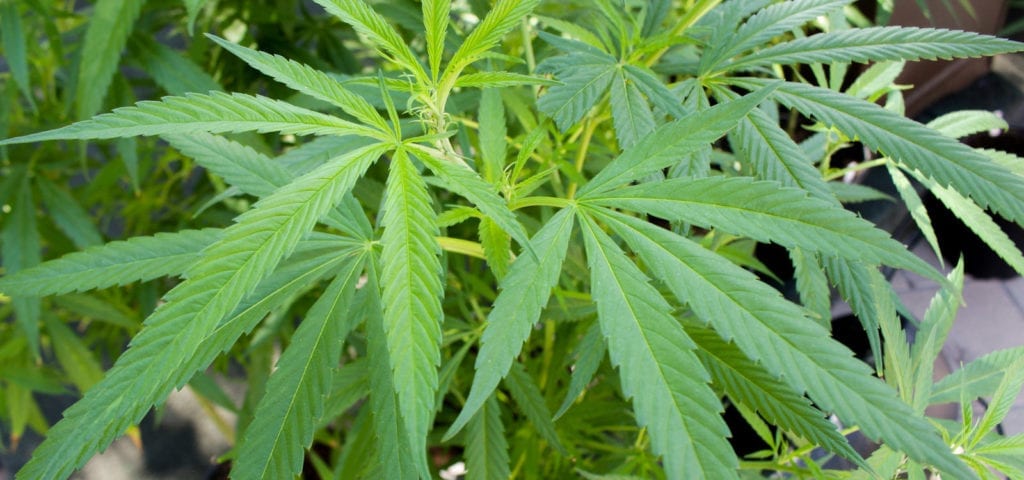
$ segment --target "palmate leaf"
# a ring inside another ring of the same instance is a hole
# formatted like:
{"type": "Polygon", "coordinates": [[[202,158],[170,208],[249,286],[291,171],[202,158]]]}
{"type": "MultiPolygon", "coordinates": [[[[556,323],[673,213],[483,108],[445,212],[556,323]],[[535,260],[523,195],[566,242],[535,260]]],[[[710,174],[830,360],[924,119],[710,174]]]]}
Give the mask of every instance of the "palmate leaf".
{"type": "Polygon", "coordinates": [[[912,405],[916,411],[923,412],[927,406],[934,380],[934,367],[956,318],[960,303],[960,297],[964,281],[964,264],[962,259],[948,276],[953,288],[943,288],[933,297],[916,334],[910,355],[913,360],[914,394],[912,405]]]}
{"type": "Polygon", "coordinates": [[[617,69],[613,63],[602,65],[581,65],[574,68],[570,71],[558,76],[561,85],[553,86],[542,96],[537,101],[537,108],[542,112],[553,118],[561,131],[565,132],[585,116],[590,109],[594,107],[608,88],[615,75],[617,69]]]}
{"type": "Polygon", "coordinates": [[[662,126],[642,139],[637,145],[625,151],[579,190],[579,198],[586,198],[671,166],[679,162],[680,158],[704,148],[722,136],[736,125],[738,121],[759,104],[773,89],[768,87],[747,95],[737,100],[723,103],[662,126]]]}
{"type": "Polygon", "coordinates": [[[587,202],[599,205],[634,210],[670,220],[717,228],[760,241],[771,241],[788,246],[875,263],[882,263],[912,270],[941,281],[945,279],[930,266],[884,232],[850,212],[824,200],[808,197],[803,190],[781,187],[775,182],[756,181],[745,177],[710,177],[701,179],[675,179],[629,187],[588,197],[587,202]]]}
{"type": "Polygon", "coordinates": [[[465,450],[468,480],[507,480],[511,474],[509,466],[508,444],[504,434],[504,425],[501,418],[500,404],[493,393],[469,423],[466,432],[465,450]]]}
{"type": "Polygon", "coordinates": [[[0,141],[0,145],[64,139],[106,139],[123,137],[201,132],[219,133],[252,131],[302,135],[359,135],[377,138],[379,133],[370,128],[327,115],[261,96],[213,92],[208,95],[198,94],[165,97],[160,101],[142,101],[131,107],[126,107],[60,128],[0,141]]]}
{"type": "Polygon", "coordinates": [[[783,64],[833,63],[907,60],[905,61],[963,58],[987,56],[1020,51],[1024,46],[1017,42],[981,34],[952,30],[905,27],[873,27],[833,31],[796,39],[770,47],[737,60],[727,66],[727,70],[732,71],[783,64]]]}
{"type": "Polygon", "coordinates": [[[436,217],[426,185],[405,150],[398,150],[393,158],[385,192],[382,220],[381,288],[384,308],[384,325],[394,384],[410,448],[418,458],[426,453],[426,438],[433,416],[437,384],[437,370],[440,360],[443,285],[441,281],[442,269],[439,256],[440,250],[437,240],[436,217]]]}
{"type": "Polygon", "coordinates": [[[506,375],[546,305],[552,289],[557,283],[566,254],[573,225],[572,211],[563,210],[550,219],[532,238],[531,243],[537,255],[520,255],[514,262],[501,284],[501,290],[488,317],[488,323],[481,337],[481,345],[475,365],[476,372],[472,387],[461,412],[445,435],[445,439],[451,438],[470,420],[506,375]]]}
{"type": "Polygon", "coordinates": [[[1008,366],[1024,358],[1024,347],[1016,347],[989,353],[961,367],[934,384],[928,404],[959,402],[963,395],[969,399],[989,396],[994,393],[1001,381],[1008,366]]]}
{"type": "Polygon", "coordinates": [[[633,146],[642,138],[655,129],[655,121],[653,113],[638,87],[624,71],[619,69],[612,81],[610,95],[610,102],[616,134],[621,148],[625,149],[633,146]]]}
{"type": "Polygon", "coordinates": [[[327,163],[262,200],[238,218],[238,222],[224,231],[221,239],[203,251],[203,259],[186,270],[187,280],[167,293],[166,300],[147,320],[146,324],[104,379],[81,400],[68,409],[19,475],[34,478],[65,478],[98,450],[104,448],[129,426],[139,421],[151,406],[161,401],[173,388],[183,385],[195,371],[191,369],[181,369],[218,325],[294,248],[319,218],[335,205],[387,147],[376,145],[358,150],[327,163]]]}
{"type": "Polygon", "coordinates": [[[700,73],[706,74],[711,72],[728,59],[749,49],[763,45],[772,39],[818,17],[842,8],[853,0],[796,0],[775,4],[761,10],[752,16],[726,41],[712,44],[711,50],[701,57],[700,73]]]}
{"type": "Polygon", "coordinates": [[[735,344],[724,341],[713,330],[702,328],[686,328],[691,338],[698,346],[698,355],[709,372],[714,383],[722,388],[731,398],[757,410],[768,420],[862,466],[866,463],[844,437],[827,418],[825,414],[811,405],[810,401],[770,374],[743,353],[735,344]]]}
{"type": "Polygon", "coordinates": [[[349,312],[355,287],[363,266],[363,258],[349,259],[349,264],[331,283],[310,310],[295,332],[267,384],[266,393],[256,409],[253,421],[245,431],[245,435],[238,448],[238,459],[233,464],[231,476],[239,479],[260,478],[293,478],[302,471],[303,452],[312,442],[315,426],[323,411],[324,398],[329,392],[334,371],[337,367],[343,341],[355,323],[353,315],[349,312]]]}
{"type": "MultiPolygon", "coordinates": [[[[895,307],[892,301],[881,296],[875,285],[888,284],[882,274],[877,268],[844,258],[833,257],[829,256],[822,259],[828,275],[832,279],[841,298],[846,301],[862,326],[867,337],[870,348],[877,365],[881,366],[883,357],[879,329],[882,318],[895,314],[895,307]]],[[[890,290],[885,294],[892,295],[890,290]]]]}
{"type": "Polygon", "coordinates": [[[321,71],[283,57],[254,50],[232,43],[208,33],[208,37],[244,61],[249,65],[293,89],[337,106],[363,123],[374,127],[382,133],[390,132],[390,128],[385,120],[373,106],[363,98],[350,92],[338,81],[321,71]]]}
{"type": "Polygon", "coordinates": [[[419,78],[424,81],[428,78],[416,56],[409,47],[406,41],[388,24],[387,20],[375,11],[363,0],[314,0],[331,14],[336,16],[368,39],[380,49],[382,53],[419,78]]]}
{"type": "Polygon", "coordinates": [[[882,439],[892,447],[906,452],[911,458],[934,465],[946,474],[958,478],[974,478],[973,474],[952,454],[932,427],[897,398],[895,391],[871,375],[868,367],[854,357],[848,349],[829,337],[827,330],[805,316],[799,307],[783,299],[777,291],[761,282],[752,274],[685,238],[653,225],[619,213],[594,209],[624,239],[658,279],[665,283],[680,302],[688,305],[701,320],[710,324],[723,339],[735,343],[750,360],[758,361],[771,375],[777,375],[799,393],[806,393],[822,410],[835,412],[845,424],[857,423],[868,437],[882,439]]]}
{"type": "MultiPolygon", "coordinates": [[[[981,206],[989,208],[1018,223],[1024,223],[1024,179],[963,144],[869,102],[845,96],[826,89],[788,82],[778,87],[773,96],[776,100],[837,128],[853,138],[857,138],[866,145],[926,174],[944,186],[950,186],[978,202],[981,206]]],[[[759,86],[766,82],[756,79],[736,80],[746,85],[759,86]]]]}
{"type": "Polygon", "coordinates": [[[830,330],[831,318],[832,293],[826,276],[821,266],[817,255],[798,248],[790,249],[790,258],[794,268],[794,278],[801,301],[811,314],[816,316],[815,321],[830,330]]]}
{"type": "Polygon", "coordinates": [[[1005,120],[993,112],[984,110],[962,110],[945,114],[929,122],[927,126],[952,138],[962,138],[977,133],[995,130],[1000,131],[1010,128],[1005,120]]]}
{"type": "Polygon", "coordinates": [[[159,233],[154,236],[136,237],[123,241],[116,241],[70,254],[0,278],[0,292],[11,295],[49,296],[78,291],[84,291],[181,274],[200,257],[201,251],[221,238],[223,230],[217,229],[185,230],[174,233],[159,233]]]}
{"type": "Polygon", "coordinates": [[[737,478],[738,461],[726,438],[728,429],[721,417],[722,405],[707,383],[710,378],[693,351],[695,345],[670,313],[672,309],[638,268],[585,213],[580,218],[592,280],[592,295],[598,307],[598,319],[607,344],[612,363],[619,368],[624,396],[631,399],[638,423],[650,432],[654,454],[661,455],[667,477],[671,479],[707,478],[712,479],[737,478]]]}
{"type": "Polygon", "coordinates": [[[145,2],[141,0],[127,2],[120,0],[98,0],[94,5],[83,42],[75,93],[77,118],[86,119],[99,112],[110,85],[117,71],[117,67],[130,34],[145,2]]]}

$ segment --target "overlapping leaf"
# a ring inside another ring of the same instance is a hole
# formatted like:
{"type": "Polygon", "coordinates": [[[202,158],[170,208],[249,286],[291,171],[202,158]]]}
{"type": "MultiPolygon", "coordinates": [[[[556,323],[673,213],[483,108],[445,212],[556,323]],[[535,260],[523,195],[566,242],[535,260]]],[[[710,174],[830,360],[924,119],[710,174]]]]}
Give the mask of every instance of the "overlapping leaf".
{"type": "Polygon", "coordinates": [[[381,49],[381,53],[386,55],[404,68],[424,81],[427,77],[419,61],[406,42],[387,22],[387,20],[375,11],[363,0],[314,0],[330,13],[338,17],[368,39],[375,45],[381,49]]]}
{"type": "Polygon", "coordinates": [[[735,343],[747,357],[758,362],[771,374],[778,375],[798,392],[806,392],[823,410],[835,412],[843,422],[858,424],[869,437],[882,439],[894,448],[904,451],[911,457],[938,467],[946,474],[962,478],[973,478],[973,474],[955,457],[930,425],[897,397],[893,390],[873,376],[867,366],[854,358],[848,349],[831,338],[823,327],[805,317],[798,307],[783,299],[777,291],[757,280],[755,276],[691,241],[655,226],[621,214],[606,212],[601,215],[642,259],[656,277],[665,283],[680,302],[687,304],[701,320],[710,324],[722,338],[735,343]]]}
{"type": "Polygon", "coordinates": [[[929,276],[942,278],[935,270],[872,224],[829,202],[807,196],[802,190],[780,187],[777,183],[756,181],[743,177],[710,177],[702,179],[674,179],[656,183],[633,186],[589,197],[588,201],[595,204],[633,210],[670,220],[717,228],[761,241],[769,241],[822,253],[906,268],[929,276]]]}
{"type": "Polygon", "coordinates": [[[95,3],[84,38],[75,91],[77,119],[85,119],[92,116],[101,110],[102,104],[113,79],[129,36],[145,2],[141,0],[127,2],[120,0],[100,0],[95,3]]]}
{"type": "Polygon", "coordinates": [[[501,417],[500,405],[493,393],[469,423],[466,432],[466,454],[467,478],[471,480],[475,479],[486,480],[507,480],[511,474],[509,464],[508,444],[504,434],[504,424],[501,417]]]}
{"type": "Polygon", "coordinates": [[[316,221],[346,194],[357,179],[381,153],[381,146],[371,146],[335,159],[258,202],[255,208],[240,216],[237,223],[225,230],[221,239],[203,251],[203,258],[212,260],[197,262],[186,271],[187,280],[166,295],[167,302],[156,310],[106,377],[81,400],[66,411],[64,419],[57,424],[20,474],[27,477],[64,478],[85,462],[91,454],[106,446],[129,426],[139,421],[150,407],[163,399],[172,389],[185,383],[195,371],[181,369],[218,325],[276,266],[281,259],[291,252],[316,221]]]}
{"type": "Polygon", "coordinates": [[[246,460],[235,463],[231,473],[233,478],[292,478],[302,471],[304,449],[312,442],[315,426],[323,411],[323,401],[330,388],[333,372],[338,364],[343,340],[355,323],[349,311],[356,283],[363,266],[362,258],[349,260],[349,265],[334,279],[310,310],[296,331],[267,384],[266,393],[255,412],[253,421],[246,430],[238,452],[239,457],[246,460]]]}
{"type": "Polygon", "coordinates": [[[722,408],[720,401],[707,384],[710,378],[693,351],[695,345],[670,313],[672,309],[639,269],[588,216],[580,215],[592,281],[592,296],[597,303],[599,320],[613,364],[618,367],[625,396],[631,398],[638,424],[646,428],[650,434],[654,453],[662,456],[666,474],[671,479],[702,478],[737,478],[738,462],[726,438],[728,430],[720,415],[722,408]]]}
{"type": "Polygon", "coordinates": [[[488,324],[482,335],[480,348],[475,365],[476,375],[465,405],[445,436],[449,438],[461,429],[483,404],[507,373],[547,303],[551,290],[557,283],[565,257],[573,224],[573,215],[569,210],[563,210],[550,219],[541,230],[536,233],[531,241],[536,255],[520,255],[512,265],[501,285],[501,290],[488,317],[488,324]]]}

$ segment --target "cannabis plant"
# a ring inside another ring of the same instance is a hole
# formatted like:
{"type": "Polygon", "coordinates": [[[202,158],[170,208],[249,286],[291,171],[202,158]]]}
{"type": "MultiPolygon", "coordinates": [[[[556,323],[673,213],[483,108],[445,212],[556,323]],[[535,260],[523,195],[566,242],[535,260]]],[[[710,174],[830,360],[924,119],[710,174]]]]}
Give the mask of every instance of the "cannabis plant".
{"type": "MultiPolygon", "coordinates": [[[[53,427],[17,478],[66,478],[185,384],[240,414],[230,459],[234,478],[294,478],[307,466],[323,478],[430,478],[454,460],[464,458],[470,478],[601,476],[733,479],[769,471],[827,477],[826,456],[845,456],[867,478],[940,472],[949,479],[988,476],[990,466],[1019,477],[1022,438],[991,435],[1024,383],[1023,352],[1013,350],[986,357],[933,387],[930,370],[959,305],[960,268],[944,276],[842,203],[879,197],[878,191],[834,180],[873,166],[888,169],[909,207],[921,201],[907,174],[977,222],[992,222],[987,211],[1024,224],[1023,160],[1004,153],[975,151],[953,138],[999,122],[978,112],[945,118],[929,128],[901,116],[900,89],[891,84],[904,61],[989,55],[1022,50],[1019,43],[954,30],[848,27],[849,0],[731,0],[550,2],[519,0],[377,4],[356,0],[315,0],[350,29],[344,48],[362,69],[345,73],[323,70],[213,35],[207,38],[260,72],[300,93],[290,103],[256,94],[203,91],[142,102],[60,128],[1,141],[15,159],[38,141],[158,137],[229,186],[209,202],[229,202],[239,215],[223,228],[189,229],[111,242],[32,266],[15,256],[36,212],[22,207],[6,221],[1,290],[17,308],[19,328],[40,356],[74,336],[62,319],[30,315],[39,298],[178,277],[111,367],[53,427]],[[910,270],[943,285],[910,346],[881,266],[910,270]],[[850,303],[874,343],[874,370],[829,335],[831,286],[850,303]],[[798,300],[782,297],[752,250],[757,241],[788,248],[796,273],[798,300]],[[991,406],[979,422],[950,425],[924,419],[926,405],[992,396],[991,406]],[[722,414],[725,404],[737,408],[770,449],[742,459],[734,452],[722,414]],[[242,406],[223,396],[205,374],[225,370],[229,361],[245,370],[249,387],[242,406]],[[854,141],[879,155],[867,162],[844,165],[832,156],[854,141]],[[843,436],[855,430],[883,445],[866,460],[843,436]],[[264,152],[253,138],[270,138],[281,150],[264,152]]],[[[1021,253],[992,230],[989,240],[1022,271],[1021,253]]],[[[203,1],[185,1],[194,19],[203,1]]]]}

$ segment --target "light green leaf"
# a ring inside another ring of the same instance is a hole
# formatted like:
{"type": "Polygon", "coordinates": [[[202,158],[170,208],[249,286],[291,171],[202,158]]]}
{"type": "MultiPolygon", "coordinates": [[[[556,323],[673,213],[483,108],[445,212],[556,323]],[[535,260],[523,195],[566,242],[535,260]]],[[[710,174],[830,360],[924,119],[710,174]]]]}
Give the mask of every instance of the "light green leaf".
{"type": "Polygon", "coordinates": [[[135,312],[130,311],[126,312],[124,307],[119,308],[108,301],[94,295],[84,294],[67,294],[58,296],[53,299],[55,306],[70,311],[76,317],[92,320],[124,328],[134,333],[141,327],[141,320],[135,312]]]}
{"type": "Polygon", "coordinates": [[[895,201],[892,197],[876,189],[859,184],[849,184],[841,182],[827,182],[828,187],[837,200],[844,204],[865,202],[870,201],[895,201]]]}
{"type": "Polygon", "coordinates": [[[897,397],[894,391],[872,375],[867,366],[853,357],[852,352],[831,338],[824,328],[805,317],[799,307],[783,299],[777,291],[761,282],[752,274],[691,241],[648,223],[610,211],[603,211],[602,217],[618,220],[612,224],[658,279],[664,282],[681,303],[687,304],[702,321],[710,323],[724,340],[733,342],[751,359],[758,362],[772,375],[777,375],[799,393],[805,392],[822,410],[835,412],[843,423],[859,425],[869,438],[881,438],[892,447],[905,451],[911,458],[923,460],[958,478],[973,478],[972,473],[952,454],[932,427],[897,397]]]}
{"type": "Polygon", "coordinates": [[[925,177],[915,170],[910,173],[920,182],[958,218],[966,225],[1009,265],[1018,272],[1024,272],[1024,256],[1016,244],[997,223],[993,220],[991,216],[970,199],[962,195],[957,190],[939,185],[934,181],[925,177]]]}
{"type": "Polygon", "coordinates": [[[381,54],[386,54],[393,61],[422,80],[427,80],[427,76],[417,58],[408,45],[407,41],[403,39],[387,21],[387,20],[375,11],[363,0],[314,0],[329,12],[348,24],[382,50],[381,54]]]}
{"type": "Polygon", "coordinates": [[[531,247],[525,230],[519,222],[502,197],[498,196],[493,185],[487,183],[474,171],[463,164],[458,164],[429,154],[416,149],[414,153],[430,170],[444,180],[450,190],[470,200],[486,217],[491,219],[528,251],[531,247]]]}
{"type": "Polygon", "coordinates": [[[179,275],[198,259],[202,250],[221,238],[223,230],[215,229],[185,230],[174,233],[161,233],[147,237],[135,237],[125,241],[116,241],[64,256],[16,273],[9,270],[7,275],[0,279],[0,292],[14,296],[22,295],[45,296],[104,288],[139,281],[144,281],[163,276],[179,275]]]}
{"type": "Polygon", "coordinates": [[[1012,408],[1024,385],[1024,359],[1019,359],[1005,367],[1005,372],[990,400],[980,421],[972,429],[974,434],[967,442],[967,448],[974,447],[1000,424],[1012,408]]]}
{"type": "Polygon", "coordinates": [[[512,261],[511,244],[511,237],[498,226],[494,221],[489,218],[481,218],[479,226],[479,238],[489,267],[499,281],[503,278],[508,271],[509,265],[512,261]]]}
{"type": "Polygon", "coordinates": [[[623,71],[619,70],[613,78],[610,94],[610,102],[616,134],[621,148],[625,149],[633,146],[642,138],[655,130],[655,120],[650,107],[638,88],[623,71]]]}
{"type": "Polygon", "coordinates": [[[82,249],[101,244],[102,238],[95,225],[90,222],[90,216],[67,191],[58,187],[44,177],[36,177],[36,181],[43,203],[46,207],[50,217],[56,225],[78,248],[82,249]]]}
{"type": "Polygon", "coordinates": [[[441,279],[443,268],[440,262],[440,248],[437,241],[436,217],[426,185],[404,150],[398,150],[393,157],[386,187],[382,218],[384,229],[381,239],[382,253],[381,289],[384,308],[384,325],[394,384],[410,448],[418,456],[426,453],[426,439],[432,420],[440,354],[443,285],[441,279]]]}
{"type": "Polygon", "coordinates": [[[780,187],[777,183],[758,181],[745,177],[711,177],[700,179],[674,179],[656,183],[637,185],[593,196],[586,201],[598,205],[629,209],[673,221],[685,222],[706,227],[713,227],[760,241],[772,241],[783,245],[831,255],[906,268],[930,277],[937,277],[940,282],[945,279],[924,261],[913,255],[902,245],[868,222],[830,202],[806,196],[803,190],[780,187]]]}
{"type": "Polygon", "coordinates": [[[893,183],[897,191],[918,228],[929,244],[938,259],[943,259],[938,240],[929,215],[915,187],[905,175],[892,162],[887,162],[886,167],[893,183]]]}
{"type": "Polygon", "coordinates": [[[507,144],[506,137],[507,133],[505,111],[500,91],[494,88],[485,88],[481,93],[478,118],[480,123],[478,132],[481,162],[479,168],[483,171],[483,176],[489,183],[496,184],[501,180],[505,163],[507,144]]]}
{"type": "Polygon", "coordinates": [[[964,365],[939,381],[933,386],[929,404],[957,402],[964,396],[969,399],[991,396],[1003,378],[1005,369],[1024,357],[1024,347],[1016,347],[1008,349],[1000,350],[987,354],[964,365]]]}
{"type": "Polygon", "coordinates": [[[334,371],[337,367],[343,341],[356,322],[349,310],[355,287],[363,266],[362,258],[352,259],[309,310],[282,355],[267,384],[266,393],[256,409],[253,420],[238,447],[238,457],[233,464],[231,475],[235,478],[293,478],[302,471],[304,450],[312,443],[316,423],[323,413],[324,398],[329,392],[334,371]]]}
{"type": "Polygon", "coordinates": [[[697,354],[709,372],[715,384],[724,390],[732,398],[757,410],[769,421],[863,466],[865,462],[830,421],[824,413],[813,407],[808,399],[791,388],[748,357],[733,343],[726,342],[712,330],[701,328],[687,328],[690,336],[698,346],[697,354]]]}
{"type": "Polygon", "coordinates": [[[906,62],[879,62],[872,65],[859,75],[846,91],[847,94],[860,98],[872,99],[897,87],[896,80],[903,70],[906,62]]]}
{"type": "Polygon", "coordinates": [[[1020,43],[991,36],[962,31],[906,27],[872,27],[832,31],[797,39],[769,47],[740,59],[727,66],[729,71],[784,64],[831,63],[914,60],[927,60],[980,57],[1020,51],[1024,46],[1020,43]]]}
{"type": "Polygon", "coordinates": [[[324,400],[324,410],[317,424],[317,428],[322,428],[327,426],[362,399],[366,397],[369,391],[369,361],[363,357],[354,361],[350,361],[334,372],[329,393],[324,400]]]}
{"type": "Polygon", "coordinates": [[[653,105],[672,115],[678,120],[689,114],[688,110],[682,105],[681,99],[677,98],[659,78],[652,72],[648,69],[634,65],[628,64],[623,67],[623,72],[644,95],[646,95],[653,105]]]}
{"type": "MultiPolygon", "coordinates": [[[[879,330],[882,318],[895,314],[895,306],[891,299],[884,298],[882,292],[876,289],[875,285],[886,282],[884,277],[876,267],[843,258],[827,257],[822,259],[828,275],[836,286],[839,294],[848,304],[863,328],[868,340],[877,368],[882,365],[883,355],[879,330]]],[[[886,295],[894,295],[890,288],[886,295]]],[[[876,372],[882,374],[881,369],[876,372]]]]}
{"type": "Polygon", "coordinates": [[[562,445],[555,429],[551,414],[539,389],[532,378],[518,362],[513,364],[504,380],[504,383],[512,397],[540,435],[541,438],[562,455],[569,455],[562,445]]]}
{"type": "Polygon", "coordinates": [[[933,384],[934,365],[944,345],[957,315],[964,279],[963,262],[962,259],[948,276],[952,288],[941,288],[933,298],[918,329],[911,352],[911,357],[914,362],[914,400],[912,404],[917,412],[922,412],[927,407],[933,384]]]}
{"type": "Polygon", "coordinates": [[[579,199],[595,195],[673,165],[686,155],[697,151],[718,139],[731,129],[772,91],[771,87],[745,96],[738,100],[719,104],[713,107],[662,126],[642,139],[638,144],[624,152],[579,190],[579,199]]]}
{"type": "Polygon", "coordinates": [[[214,35],[206,34],[209,38],[241,59],[254,68],[295,90],[335,105],[365,124],[374,127],[382,133],[390,132],[391,128],[375,108],[363,98],[349,91],[337,80],[321,71],[278,55],[274,55],[247,48],[230,42],[214,35]]]}
{"type": "Polygon", "coordinates": [[[598,319],[605,337],[612,362],[619,370],[624,396],[631,399],[638,423],[649,431],[654,454],[661,455],[667,477],[671,479],[706,478],[722,479],[737,478],[738,460],[726,439],[728,429],[721,417],[722,405],[707,383],[710,378],[693,351],[695,345],[671,314],[672,308],[639,269],[586,214],[579,215],[592,279],[592,295],[598,307],[598,319]]]}
{"type": "Polygon", "coordinates": [[[239,216],[236,223],[224,231],[221,239],[203,251],[203,261],[197,262],[186,270],[187,280],[168,292],[164,303],[147,319],[146,325],[100,383],[66,411],[64,418],[52,428],[53,435],[41,444],[20,474],[30,477],[65,478],[97,451],[104,448],[129,426],[140,421],[150,407],[163,400],[172,389],[185,384],[196,370],[189,365],[204,339],[213,334],[221,320],[228,316],[295,247],[316,221],[342,199],[355,182],[382,152],[380,145],[357,150],[327,163],[257,203],[254,208],[239,216]]]}
{"type": "Polygon", "coordinates": [[[962,138],[976,133],[987,132],[992,130],[1003,131],[1010,128],[1004,119],[992,112],[981,110],[961,110],[943,115],[929,122],[926,126],[952,138],[962,138]]]}
{"type": "Polygon", "coordinates": [[[455,87],[468,88],[498,88],[511,87],[525,85],[537,85],[550,86],[559,85],[559,82],[541,77],[502,71],[496,71],[494,72],[478,72],[459,76],[455,83],[455,87]]]}
{"type": "Polygon", "coordinates": [[[700,74],[713,72],[719,65],[733,57],[752,48],[768,44],[771,39],[796,28],[818,17],[842,8],[852,0],[797,0],[774,4],[761,10],[752,16],[733,34],[724,42],[713,44],[707,53],[700,58],[700,74]]]}
{"type": "Polygon", "coordinates": [[[552,419],[556,420],[559,418],[569,409],[590,383],[604,358],[606,351],[606,345],[603,339],[599,323],[594,322],[576,348],[576,361],[573,365],[570,383],[567,389],[565,398],[552,419]]]}
{"type": "Polygon", "coordinates": [[[29,71],[25,35],[22,29],[21,15],[18,9],[18,2],[12,1],[2,1],[0,5],[0,44],[3,48],[4,59],[16,84],[30,104],[34,106],[34,98],[32,94],[32,87],[29,80],[29,71]]]}
{"type": "Polygon", "coordinates": [[[475,365],[476,375],[464,407],[445,435],[446,439],[450,438],[461,429],[483,404],[507,373],[546,305],[552,289],[557,283],[566,254],[574,218],[570,210],[562,210],[549,220],[530,240],[536,255],[521,255],[513,262],[509,272],[502,281],[501,290],[488,317],[488,323],[481,337],[481,345],[475,365]]]}
{"type": "Polygon", "coordinates": [[[541,0],[497,0],[480,23],[473,30],[456,51],[445,70],[444,77],[461,73],[462,69],[480,58],[485,53],[492,48],[529,13],[539,4],[541,0]]]}
{"type": "Polygon", "coordinates": [[[98,0],[93,7],[83,42],[75,93],[77,119],[82,120],[91,117],[101,110],[103,101],[115,74],[129,36],[146,0],[98,0]]]}
{"type": "Polygon", "coordinates": [[[421,5],[424,25],[426,34],[427,48],[431,77],[436,80],[440,72],[440,64],[443,56],[445,39],[448,25],[451,2],[444,0],[423,0],[421,5]]]}
{"type": "Polygon", "coordinates": [[[467,480],[507,480],[511,474],[509,464],[508,446],[501,417],[500,405],[493,393],[469,423],[466,431],[465,450],[467,480]]]}

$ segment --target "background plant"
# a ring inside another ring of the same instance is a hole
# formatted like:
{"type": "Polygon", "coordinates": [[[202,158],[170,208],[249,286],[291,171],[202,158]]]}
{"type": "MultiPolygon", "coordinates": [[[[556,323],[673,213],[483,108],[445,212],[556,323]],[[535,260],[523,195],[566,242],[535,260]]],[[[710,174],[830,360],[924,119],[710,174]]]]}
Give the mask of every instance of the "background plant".
{"type": "MultiPolygon", "coordinates": [[[[37,357],[54,358],[84,396],[51,430],[20,478],[64,478],[184,384],[240,413],[232,459],[235,478],[293,478],[313,441],[336,447],[328,458],[308,452],[320,477],[430,478],[439,466],[426,458],[428,447],[465,457],[471,477],[601,475],[729,478],[771,470],[826,477],[815,447],[848,458],[866,475],[916,474],[925,466],[957,479],[987,474],[988,465],[1016,475],[1021,439],[989,436],[1024,383],[1019,351],[999,352],[932,387],[930,369],[956,312],[961,270],[945,278],[874,226],[843,208],[842,202],[877,197],[878,193],[832,180],[859,169],[884,166],[900,186],[911,174],[957,211],[985,225],[986,208],[1019,223],[1024,215],[1019,160],[1007,154],[974,151],[952,138],[999,123],[980,113],[946,117],[928,128],[900,116],[900,91],[891,84],[904,60],[988,55],[1021,49],[1016,42],[934,29],[849,28],[844,0],[543,3],[535,1],[383,3],[320,0],[329,17],[288,1],[258,13],[244,2],[162,4],[118,9],[97,1],[82,41],[80,70],[61,90],[87,78],[101,85],[118,81],[117,55],[134,22],[90,49],[90,34],[105,18],[145,22],[147,12],[178,7],[177,16],[153,15],[154,26],[222,32],[191,42],[189,59],[147,40],[164,64],[143,53],[139,64],[171,98],[142,102],[56,129],[5,140],[7,158],[70,158],[133,180],[142,218],[168,198],[144,192],[141,163],[159,154],[181,163],[164,171],[185,177],[196,163],[210,173],[211,184],[185,190],[194,219],[170,214],[178,231],[106,243],[93,225],[71,228],[52,218],[68,241],[46,253],[86,250],[41,264],[35,196],[59,206],[78,205],[67,166],[49,180],[37,161],[7,160],[14,205],[4,224],[2,292],[10,296],[18,328],[6,326],[12,357],[31,372],[37,357]],[[881,265],[913,270],[944,285],[912,346],[908,346],[881,265]],[[848,300],[873,339],[882,381],[828,334],[830,283],[848,300]],[[754,242],[773,242],[790,249],[801,303],[792,303],[747,269],[763,270],[752,251],[754,242]],[[68,298],[122,313],[132,346],[119,355],[116,338],[86,323],[80,338],[66,326],[84,313],[68,306],[68,298]],[[921,415],[928,403],[992,395],[992,406],[978,424],[934,425],[921,415]],[[738,459],[728,442],[722,402],[734,404],[772,448],[755,459],[738,459]],[[230,359],[244,366],[250,384],[243,406],[226,401],[204,374],[230,359]],[[119,157],[20,145],[45,140],[131,139],[158,135],[165,143],[113,143],[119,157]],[[885,445],[867,461],[851,448],[828,414],[885,445]],[[833,154],[854,140],[882,155],[859,166],[833,165],[833,154]],[[116,362],[100,381],[98,357],[82,344],[106,338],[116,362]],[[307,34],[283,19],[298,9],[309,15],[307,34]],[[250,67],[299,93],[295,96],[251,76],[250,67]],[[281,43],[288,58],[248,47],[281,43]],[[260,90],[269,95],[224,93],[215,78],[240,91],[260,90]],[[74,242],[77,231],[97,232],[92,242],[74,242]],[[877,62],[857,76],[853,63],[877,62]]],[[[42,69],[28,68],[28,47],[13,35],[3,43],[12,68],[7,90],[15,120],[44,105],[30,83],[42,69]]],[[[62,378],[26,386],[4,371],[6,405],[12,424],[40,423],[29,392],[63,389],[62,378]]],[[[88,97],[45,96],[64,124],[100,111],[106,87],[88,97]]],[[[1020,251],[989,230],[987,240],[1020,270],[1020,251]]],[[[7,23],[40,6],[5,3],[7,23]]],[[[913,207],[917,191],[901,186],[900,198],[913,207]]]]}

